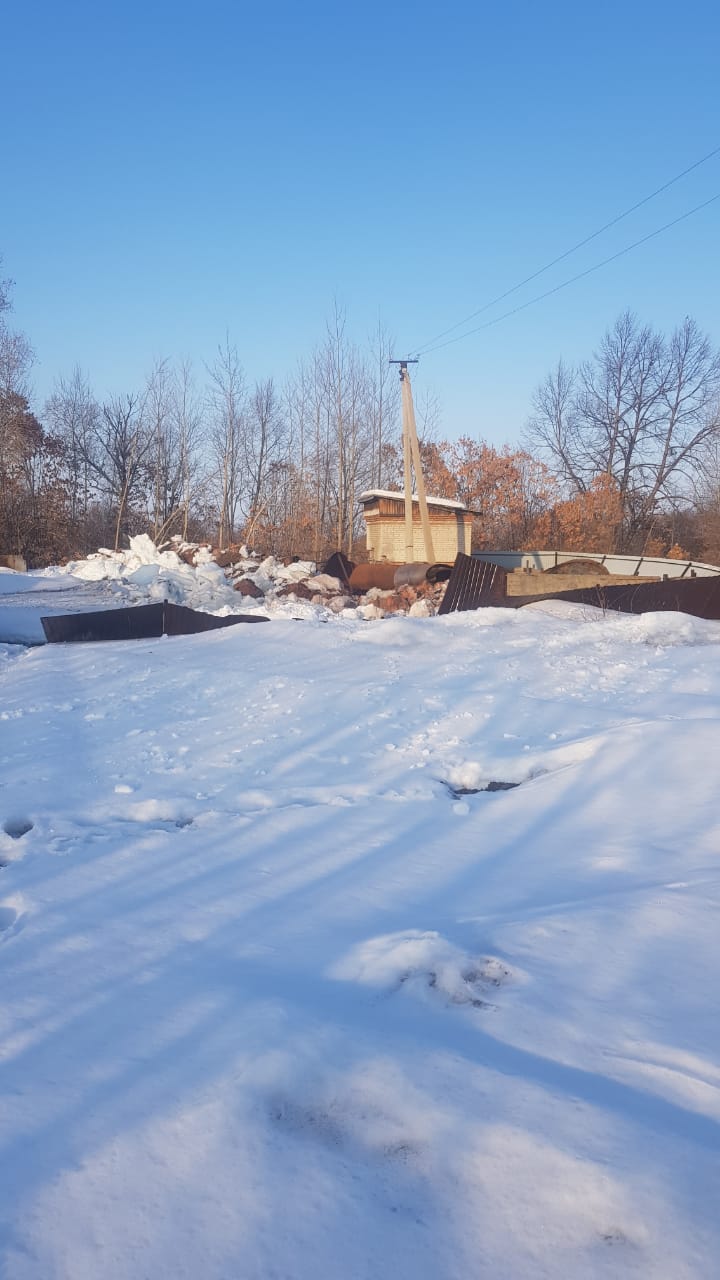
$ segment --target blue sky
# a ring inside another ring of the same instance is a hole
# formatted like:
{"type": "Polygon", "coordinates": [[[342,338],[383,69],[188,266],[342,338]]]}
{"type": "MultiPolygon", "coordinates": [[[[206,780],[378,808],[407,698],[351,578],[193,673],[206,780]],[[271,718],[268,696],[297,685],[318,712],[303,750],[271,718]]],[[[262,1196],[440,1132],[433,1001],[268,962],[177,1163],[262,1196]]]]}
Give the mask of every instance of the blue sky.
{"type": "MultiPolygon", "coordinates": [[[[2,23],[5,117],[0,214],[2,273],[16,280],[14,321],[36,348],[35,396],[39,406],[57,377],[79,362],[101,395],[137,386],[156,357],[192,357],[200,370],[228,331],[252,380],[272,374],[280,381],[320,340],[336,299],[346,310],[350,334],[361,343],[381,318],[403,354],[475,310],[720,144],[720,14],[711,0],[605,3],[408,4],[244,3],[54,3],[27,1],[7,8],[2,23]]],[[[619,261],[505,322],[424,358],[415,377],[416,390],[438,396],[445,434],[517,441],[535,386],[560,355],[571,361],[589,355],[605,329],[626,306],[664,330],[691,314],[720,346],[720,201],[619,261]]],[[[511,299],[519,304],[720,192],[720,155],[511,299]]]]}

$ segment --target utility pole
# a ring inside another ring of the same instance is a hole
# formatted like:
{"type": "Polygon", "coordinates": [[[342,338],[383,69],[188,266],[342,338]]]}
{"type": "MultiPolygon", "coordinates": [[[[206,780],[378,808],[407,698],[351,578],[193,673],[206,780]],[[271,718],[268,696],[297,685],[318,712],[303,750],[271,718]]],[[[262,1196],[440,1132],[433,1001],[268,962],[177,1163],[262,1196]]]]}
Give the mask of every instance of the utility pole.
{"type": "Polygon", "coordinates": [[[411,383],[407,365],[419,363],[417,359],[407,359],[397,360],[391,359],[389,363],[399,365],[402,399],[402,424],[404,479],[405,524],[405,554],[406,564],[414,561],[413,517],[412,519],[412,470],[414,466],[426,560],[431,563],[435,560],[417,433],[411,383]]]}

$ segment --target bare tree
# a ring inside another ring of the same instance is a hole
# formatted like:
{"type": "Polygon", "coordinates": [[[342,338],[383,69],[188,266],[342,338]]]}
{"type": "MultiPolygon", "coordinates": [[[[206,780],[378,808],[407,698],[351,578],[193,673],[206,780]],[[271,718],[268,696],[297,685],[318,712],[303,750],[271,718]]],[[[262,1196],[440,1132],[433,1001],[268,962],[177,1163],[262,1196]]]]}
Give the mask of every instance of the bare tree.
{"type": "Polygon", "coordinates": [[[244,443],[245,451],[245,472],[248,486],[247,515],[245,537],[252,538],[252,530],[263,512],[267,474],[272,465],[284,457],[288,439],[288,433],[281,402],[276,392],[273,378],[256,384],[248,404],[244,443]]]}
{"type": "Polygon", "coordinates": [[[362,517],[357,498],[362,489],[380,486],[387,474],[389,441],[398,431],[399,382],[387,364],[389,342],[380,328],[369,350],[361,350],[348,340],[344,313],[336,306],[327,327],[325,339],[310,359],[300,365],[286,392],[287,443],[285,453],[291,470],[283,472],[284,481],[279,490],[295,504],[292,518],[299,537],[317,561],[331,549],[350,550],[361,529],[362,517]]]}
{"type": "Polygon", "coordinates": [[[370,427],[371,379],[366,361],[358,349],[347,340],[345,316],[336,305],[332,319],[328,324],[326,340],[316,358],[322,393],[321,416],[328,428],[325,433],[325,459],[318,457],[316,465],[324,463],[333,500],[336,548],[350,551],[360,523],[356,494],[371,481],[373,462],[372,433],[370,427]]]}
{"type": "Polygon", "coordinates": [[[60,377],[45,407],[45,417],[53,433],[63,444],[68,475],[70,518],[72,527],[78,531],[83,551],[87,551],[87,527],[91,500],[95,496],[94,469],[93,463],[100,418],[100,409],[83,372],[76,366],[69,378],[60,377]]]}
{"type": "Polygon", "coordinates": [[[12,332],[0,321],[0,393],[21,395],[28,399],[29,393],[29,372],[34,360],[33,350],[28,340],[23,334],[12,332]]]}
{"type": "Polygon", "coordinates": [[[227,546],[234,540],[245,479],[245,444],[247,397],[244,374],[236,349],[226,335],[225,346],[219,346],[216,360],[208,370],[210,381],[208,403],[211,420],[209,438],[213,461],[218,512],[218,541],[220,546],[227,546]]]}
{"type": "Polygon", "coordinates": [[[10,330],[3,315],[12,309],[12,293],[13,281],[5,279],[0,281],[0,395],[29,397],[29,372],[34,360],[33,350],[25,335],[10,330]]]}
{"type": "Polygon", "coordinates": [[[143,399],[144,432],[151,442],[148,449],[148,466],[150,475],[152,526],[153,539],[157,543],[165,526],[175,509],[177,465],[176,452],[174,446],[171,407],[172,376],[167,359],[162,359],[155,362],[147,379],[143,399]]]}
{"type": "Polygon", "coordinates": [[[371,438],[372,462],[368,479],[370,487],[382,488],[385,482],[386,446],[397,439],[400,414],[400,386],[397,370],[389,364],[394,345],[379,321],[369,345],[368,412],[368,426],[371,438]]]}
{"type": "Polygon", "coordinates": [[[0,542],[20,554],[26,554],[29,531],[34,521],[35,490],[33,460],[41,451],[43,432],[29,405],[29,372],[33,362],[33,351],[25,335],[10,330],[4,314],[12,309],[12,280],[0,280],[0,542]]]}
{"type": "Polygon", "coordinates": [[[113,512],[115,548],[119,547],[121,539],[130,535],[132,504],[141,498],[144,478],[143,469],[153,444],[153,435],[148,431],[143,412],[143,399],[134,392],[113,397],[102,406],[102,414],[97,426],[91,466],[105,492],[113,512]]]}
{"type": "Polygon", "coordinates": [[[687,319],[668,340],[638,323],[630,313],[623,314],[605,336],[594,358],[572,371],[561,362],[534,395],[534,412],[527,429],[528,444],[544,453],[573,492],[585,492],[596,477],[605,475],[616,483],[621,499],[622,518],[614,539],[624,548],[637,547],[659,510],[679,503],[687,497],[690,483],[700,464],[704,445],[720,431],[718,400],[720,393],[720,358],[692,320],[687,319]]]}
{"type": "Polygon", "coordinates": [[[204,422],[200,403],[195,389],[191,365],[185,360],[176,372],[173,384],[171,411],[177,454],[178,476],[180,488],[180,504],[181,528],[183,539],[188,537],[191,507],[198,494],[203,481],[200,473],[199,454],[203,441],[204,422]]]}

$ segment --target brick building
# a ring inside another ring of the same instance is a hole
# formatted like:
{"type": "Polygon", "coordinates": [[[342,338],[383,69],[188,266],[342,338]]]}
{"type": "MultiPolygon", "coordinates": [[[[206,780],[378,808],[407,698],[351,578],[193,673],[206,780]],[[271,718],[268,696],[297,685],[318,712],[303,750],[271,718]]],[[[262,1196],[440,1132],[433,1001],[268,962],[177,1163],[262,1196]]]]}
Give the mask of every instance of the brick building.
{"type": "MultiPolygon", "coordinates": [[[[405,543],[405,509],[404,494],[392,491],[372,490],[361,494],[359,500],[362,506],[367,532],[367,549],[370,562],[386,560],[395,563],[404,563],[406,558],[405,543]]],[[[427,504],[435,557],[437,561],[453,562],[458,551],[470,555],[473,513],[462,503],[440,498],[427,498],[427,504]]],[[[414,494],[412,503],[413,523],[413,559],[419,561],[426,559],[418,499],[414,494]]]]}

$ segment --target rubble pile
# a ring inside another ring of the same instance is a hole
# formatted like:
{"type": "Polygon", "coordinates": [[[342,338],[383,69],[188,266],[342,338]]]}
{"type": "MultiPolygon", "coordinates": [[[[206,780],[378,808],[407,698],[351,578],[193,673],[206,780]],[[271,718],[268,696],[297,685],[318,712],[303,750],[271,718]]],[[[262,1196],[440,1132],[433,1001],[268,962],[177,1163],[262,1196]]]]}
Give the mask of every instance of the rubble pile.
{"type": "Polygon", "coordinates": [[[174,552],[183,563],[197,567],[212,563],[223,569],[235,592],[248,599],[269,602],[283,600],[290,603],[301,601],[327,609],[335,615],[349,610],[369,621],[397,614],[424,617],[432,616],[437,612],[445,591],[445,583],[433,584],[428,583],[385,590],[375,587],[361,593],[351,592],[347,584],[334,575],[318,571],[315,563],[308,560],[294,560],[287,563],[272,556],[260,557],[241,544],[220,550],[208,544],[189,543],[175,537],[158,549],[162,552],[174,552]]]}

